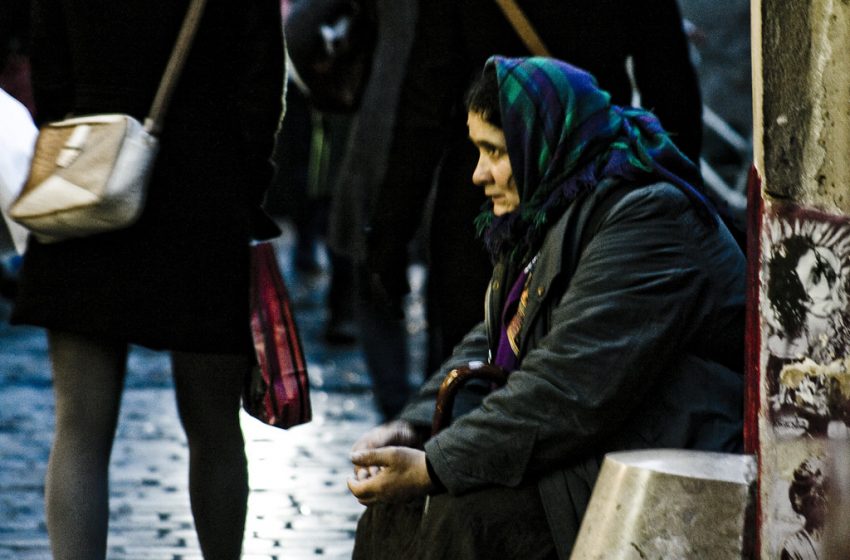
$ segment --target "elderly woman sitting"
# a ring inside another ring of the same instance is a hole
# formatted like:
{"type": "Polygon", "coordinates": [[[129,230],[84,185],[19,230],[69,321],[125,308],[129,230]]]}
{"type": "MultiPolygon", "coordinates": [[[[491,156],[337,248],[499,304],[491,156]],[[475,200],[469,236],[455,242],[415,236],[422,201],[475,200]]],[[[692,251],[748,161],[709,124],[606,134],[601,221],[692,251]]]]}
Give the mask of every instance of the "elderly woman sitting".
{"type": "Polygon", "coordinates": [[[396,420],[367,432],[354,446],[355,478],[348,482],[352,492],[367,508],[358,526],[354,558],[517,558],[568,558],[604,454],[614,450],[666,447],[724,451],[740,450],[742,426],[742,380],[745,258],[699,188],[699,175],[693,164],[677,149],[651,112],[614,106],[589,74],[565,63],[545,58],[513,59],[491,57],[468,97],[468,134],[481,153],[472,179],[492,201],[477,221],[495,265],[485,304],[486,320],[469,333],[437,375],[432,377],[396,420]],[[510,372],[505,386],[495,389],[485,383],[467,387],[458,398],[455,422],[426,441],[438,388],[447,371],[478,360],[510,372]]]}

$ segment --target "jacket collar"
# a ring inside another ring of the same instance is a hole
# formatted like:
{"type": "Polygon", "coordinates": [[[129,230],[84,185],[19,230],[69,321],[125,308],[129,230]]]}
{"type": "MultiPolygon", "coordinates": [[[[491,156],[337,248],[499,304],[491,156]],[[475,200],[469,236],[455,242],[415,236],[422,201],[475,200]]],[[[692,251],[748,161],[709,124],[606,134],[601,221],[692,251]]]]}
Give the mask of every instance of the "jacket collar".
{"type": "MultiPolygon", "coordinates": [[[[548,293],[553,282],[562,270],[564,254],[564,238],[572,208],[569,208],[554,226],[547,233],[533,269],[523,328],[520,333],[520,348],[524,346],[529,331],[528,326],[532,325],[548,293]]],[[[489,345],[492,352],[498,342],[499,324],[507,293],[510,289],[505,263],[501,261],[495,265],[492,278],[487,290],[485,310],[485,323],[487,327],[489,345]]]]}
{"type": "MultiPolygon", "coordinates": [[[[551,296],[552,290],[564,290],[566,286],[559,287],[556,281],[567,285],[577,265],[584,247],[599,226],[600,221],[628,190],[621,188],[622,184],[614,180],[605,180],[585,195],[576,199],[546,234],[532,275],[523,327],[519,334],[520,360],[524,356],[532,328],[546,300],[551,296]]],[[[501,262],[494,267],[493,276],[487,291],[485,310],[485,320],[491,349],[495,348],[498,341],[500,316],[509,287],[504,285],[509,282],[505,264],[501,262]]]]}

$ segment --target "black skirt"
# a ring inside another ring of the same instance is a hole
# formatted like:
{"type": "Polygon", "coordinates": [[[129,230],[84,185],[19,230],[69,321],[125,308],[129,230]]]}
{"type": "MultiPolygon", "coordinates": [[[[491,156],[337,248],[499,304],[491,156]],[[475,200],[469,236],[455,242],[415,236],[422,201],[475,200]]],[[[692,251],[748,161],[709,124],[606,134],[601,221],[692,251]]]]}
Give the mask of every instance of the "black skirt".
{"type": "Polygon", "coordinates": [[[239,176],[237,160],[224,154],[209,136],[172,133],[170,142],[163,141],[144,214],[136,224],[128,229],[46,245],[31,239],[22,265],[20,285],[11,321],[161,349],[216,353],[250,352],[249,307],[249,203],[243,178],[239,176]],[[195,153],[219,154],[219,157],[187,158],[176,147],[189,144],[195,153]]]}

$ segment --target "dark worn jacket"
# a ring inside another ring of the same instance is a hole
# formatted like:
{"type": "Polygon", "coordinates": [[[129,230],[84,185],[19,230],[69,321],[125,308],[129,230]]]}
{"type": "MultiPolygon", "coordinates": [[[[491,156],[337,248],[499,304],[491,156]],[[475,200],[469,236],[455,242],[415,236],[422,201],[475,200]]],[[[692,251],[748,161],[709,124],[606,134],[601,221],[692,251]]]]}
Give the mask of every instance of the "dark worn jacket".
{"type": "MultiPolygon", "coordinates": [[[[736,452],[741,446],[745,259],[725,227],[710,228],[696,216],[687,198],[672,185],[660,183],[642,187],[619,187],[608,182],[574,202],[547,235],[532,273],[526,317],[519,335],[520,365],[510,376],[506,386],[482,398],[472,386],[457,403],[468,411],[424,445],[430,462],[449,493],[460,494],[493,485],[513,486],[536,480],[556,543],[564,559],[568,556],[605,452],[637,448],[685,448],[736,452]]],[[[486,360],[498,342],[499,319],[510,282],[501,263],[495,267],[487,295],[485,321],[469,333],[444,366],[444,371],[474,360],[486,360]]],[[[435,375],[401,415],[419,426],[430,424],[436,392],[444,375],[435,375]]]]}

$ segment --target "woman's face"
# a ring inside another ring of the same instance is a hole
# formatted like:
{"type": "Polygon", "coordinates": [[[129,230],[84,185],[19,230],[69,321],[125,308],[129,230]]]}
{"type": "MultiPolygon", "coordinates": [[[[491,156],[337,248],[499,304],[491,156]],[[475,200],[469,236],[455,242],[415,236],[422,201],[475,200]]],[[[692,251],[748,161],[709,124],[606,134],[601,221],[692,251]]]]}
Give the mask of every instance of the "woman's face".
{"type": "Polygon", "coordinates": [[[827,317],[842,304],[838,300],[840,284],[839,279],[841,263],[836,255],[830,249],[822,247],[816,247],[809,250],[801,256],[795,269],[797,275],[809,296],[810,312],[819,317],[827,317]]]}
{"type": "Polygon", "coordinates": [[[520,204],[519,194],[512,170],[506,147],[505,133],[499,128],[486,121],[477,113],[469,112],[467,121],[470,139],[479,151],[479,159],[472,177],[473,183],[484,188],[484,194],[492,200],[494,215],[500,216],[515,210],[520,204]]]}

